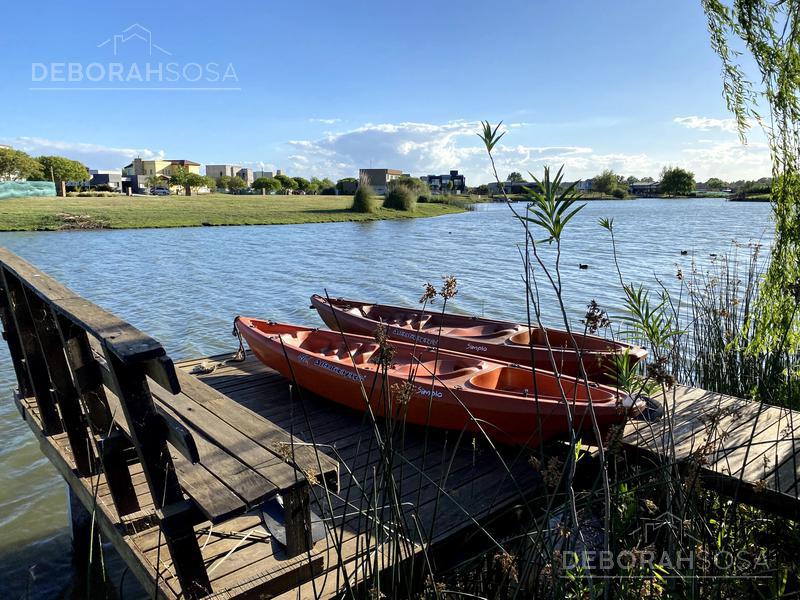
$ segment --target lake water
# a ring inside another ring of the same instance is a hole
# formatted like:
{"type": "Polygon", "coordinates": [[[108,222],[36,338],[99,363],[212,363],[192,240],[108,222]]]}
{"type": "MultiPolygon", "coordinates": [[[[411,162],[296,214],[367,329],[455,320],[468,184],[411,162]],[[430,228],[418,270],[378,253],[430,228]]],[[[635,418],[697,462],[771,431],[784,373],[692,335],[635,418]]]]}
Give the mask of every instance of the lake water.
{"type": "MultiPolygon", "coordinates": [[[[450,306],[453,310],[522,321],[526,318],[521,264],[517,244],[524,240],[521,227],[504,204],[482,205],[474,212],[430,219],[302,225],[37,233],[0,233],[0,245],[8,247],[78,292],[160,340],[174,360],[236,350],[236,341],[231,335],[233,317],[242,314],[300,323],[320,324],[315,312],[309,310],[309,295],[326,289],[333,295],[415,306],[427,280],[438,286],[442,275],[457,275],[460,291],[450,306]]],[[[711,255],[729,252],[732,241],[769,240],[772,234],[769,203],[731,203],[715,199],[693,200],[645,199],[621,202],[591,201],[569,226],[562,261],[565,300],[571,317],[578,320],[593,297],[613,314],[620,301],[619,283],[611,261],[610,235],[597,224],[601,217],[613,217],[621,264],[626,280],[652,283],[654,274],[673,282],[677,263],[686,269],[693,258],[703,265],[711,255]]],[[[64,483],[44,457],[12,403],[14,376],[5,344],[0,344],[0,592],[11,597],[58,597],[71,581],[64,483]]],[[[549,302],[544,311],[548,320],[558,324],[558,312],[549,302]]],[[[120,566],[115,564],[114,577],[122,577],[120,566]]]]}

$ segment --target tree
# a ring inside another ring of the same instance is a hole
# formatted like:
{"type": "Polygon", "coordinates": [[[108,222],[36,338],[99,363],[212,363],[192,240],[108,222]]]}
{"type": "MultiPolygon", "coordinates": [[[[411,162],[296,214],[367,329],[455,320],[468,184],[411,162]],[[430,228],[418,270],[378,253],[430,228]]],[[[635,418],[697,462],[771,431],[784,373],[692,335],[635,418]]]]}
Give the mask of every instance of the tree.
{"type": "Polygon", "coordinates": [[[43,172],[42,165],[36,160],[23,151],[6,148],[0,148],[0,180],[5,179],[13,181],[20,180],[35,179],[43,176],[43,172]]]}
{"type": "Polygon", "coordinates": [[[223,175],[216,179],[215,183],[217,188],[220,189],[227,190],[230,179],[231,181],[231,176],[223,175]]]}
{"type": "Polygon", "coordinates": [[[669,196],[684,195],[688,195],[693,191],[695,186],[694,174],[687,170],[677,167],[664,167],[661,173],[661,181],[660,186],[661,192],[669,196]]]}
{"type": "Polygon", "coordinates": [[[257,179],[253,182],[252,187],[259,190],[265,190],[267,194],[271,194],[276,192],[281,189],[281,183],[274,178],[262,177],[257,179]]]}
{"type": "Polygon", "coordinates": [[[525,183],[526,181],[523,177],[519,172],[511,172],[508,176],[506,180],[511,183],[525,183]]]}
{"type": "Polygon", "coordinates": [[[750,123],[760,123],[769,143],[773,177],[771,196],[776,233],[771,249],[771,259],[759,293],[758,304],[745,328],[754,330],[747,350],[760,353],[771,352],[796,354],[800,348],[800,318],[796,318],[800,288],[800,193],[800,128],[796,127],[800,119],[800,40],[800,0],[753,0],[729,3],[720,0],[702,3],[707,16],[712,48],[722,60],[723,88],[728,106],[735,116],[740,137],[744,142],[750,123]],[[753,82],[746,74],[757,72],[753,82]],[[768,120],[760,117],[769,114],[768,120]]]}
{"type": "Polygon", "coordinates": [[[58,156],[39,156],[36,160],[40,163],[43,173],[43,178],[46,180],[52,178],[57,187],[57,194],[61,195],[63,190],[63,184],[70,181],[77,182],[82,182],[87,181],[90,177],[87,169],[81,162],[58,156]]]}
{"type": "Polygon", "coordinates": [[[187,179],[189,172],[186,168],[179,166],[175,166],[170,169],[169,184],[179,186],[185,191],[186,195],[190,195],[188,186],[187,185],[187,179]]]}
{"type": "Polygon", "coordinates": [[[185,180],[186,196],[191,195],[193,189],[196,190],[199,188],[205,187],[212,188],[215,184],[214,178],[190,172],[186,176],[185,180]]]}
{"type": "Polygon", "coordinates": [[[311,186],[310,181],[302,177],[295,177],[293,178],[297,185],[296,189],[304,192],[309,193],[311,186]]]}
{"type": "Polygon", "coordinates": [[[727,187],[727,183],[718,178],[713,177],[709,178],[705,185],[708,189],[715,190],[720,190],[727,187]]]}
{"type": "Polygon", "coordinates": [[[230,193],[234,193],[248,187],[246,182],[241,178],[237,176],[231,176],[227,182],[227,189],[230,193]]]}
{"type": "Polygon", "coordinates": [[[281,185],[281,189],[285,192],[291,192],[291,190],[297,189],[297,182],[292,178],[288,176],[283,174],[275,175],[275,179],[279,181],[281,185]]]}
{"type": "Polygon", "coordinates": [[[348,177],[340,179],[336,183],[336,189],[340,194],[344,194],[348,193],[350,189],[357,187],[359,183],[357,179],[353,177],[348,177]]]}
{"type": "Polygon", "coordinates": [[[625,181],[625,182],[627,185],[631,185],[638,182],[640,180],[634,176],[629,176],[625,181]]]}
{"type": "Polygon", "coordinates": [[[618,187],[619,182],[618,177],[613,171],[607,169],[593,179],[593,189],[601,193],[609,195],[618,187]]]}
{"type": "Polygon", "coordinates": [[[639,181],[643,183],[654,183],[654,179],[651,177],[647,176],[640,179],[639,181]]]}
{"type": "Polygon", "coordinates": [[[160,175],[150,175],[145,181],[146,186],[151,189],[153,188],[162,186],[169,183],[168,179],[160,175]]]}

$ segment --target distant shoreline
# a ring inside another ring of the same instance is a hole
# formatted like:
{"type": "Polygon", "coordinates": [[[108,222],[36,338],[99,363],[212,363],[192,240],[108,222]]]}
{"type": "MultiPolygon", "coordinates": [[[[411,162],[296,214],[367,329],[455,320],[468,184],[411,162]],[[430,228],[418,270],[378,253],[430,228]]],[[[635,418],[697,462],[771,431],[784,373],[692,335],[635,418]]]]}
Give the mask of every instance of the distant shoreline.
{"type": "Polygon", "coordinates": [[[269,225],[367,221],[432,217],[465,212],[463,207],[441,203],[417,203],[415,211],[409,212],[380,208],[374,213],[356,213],[349,210],[352,200],[352,196],[301,196],[207,194],[188,197],[184,196],[46,197],[29,197],[0,200],[0,232],[26,231],[105,230],[214,226],[269,225]]]}

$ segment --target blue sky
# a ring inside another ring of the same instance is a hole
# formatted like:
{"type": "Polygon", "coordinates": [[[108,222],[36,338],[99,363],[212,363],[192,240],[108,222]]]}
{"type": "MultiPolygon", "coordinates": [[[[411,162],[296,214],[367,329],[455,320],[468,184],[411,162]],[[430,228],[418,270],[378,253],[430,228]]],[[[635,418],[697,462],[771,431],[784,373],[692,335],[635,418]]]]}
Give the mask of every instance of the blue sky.
{"type": "Polygon", "coordinates": [[[501,177],[511,170],[539,172],[544,164],[565,165],[568,180],[589,177],[608,167],[626,175],[657,176],[662,166],[672,164],[692,168],[700,181],[715,175],[729,180],[769,175],[769,156],[761,134],[751,134],[747,148],[739,143],[723,99],[719,60],[712,52],[699,0],[458,1],[289,1],[219,3],[203,2],[75,2],[48,1],[5,5],[0,44],[0,141],[35,154],[64,154],[99,169],[120,168],[135,156],[185,158],[205,164],[230,163],[283,170],[296,176],[354,176],[360,166],[399,168],[417,175],[461,169],[471,185],[491,180],[487,161],[474,134],[479,120],[504,121],[509,129],[497,154],[501,177]],[[166,81],[167,63],[172,63],[176,79],[166,81]],[[122,74],[113,79],[111,63],[121,64],[122,74]],[[142,79],[146,63],[151,65],[151,79],[142,79]]]}

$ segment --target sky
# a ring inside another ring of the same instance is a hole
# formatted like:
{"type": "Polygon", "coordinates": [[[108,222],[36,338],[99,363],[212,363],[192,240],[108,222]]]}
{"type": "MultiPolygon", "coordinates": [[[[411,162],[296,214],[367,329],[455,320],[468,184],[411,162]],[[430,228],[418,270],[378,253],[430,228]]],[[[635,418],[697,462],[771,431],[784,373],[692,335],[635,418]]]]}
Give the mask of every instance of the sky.
{"type": "Polygon", "coordinates": [[[57,154],[80,160],[92,169],[118,169],[136,157],[186,159],[205,164],[235,164],[307,177],[356,177],[359,167],[394,168],[419,176],[459,169],[471,186],[493,180],[489,162],[476,134],[481,120],[503,121],[506,134],[495,152],[501,179],[511,171],[541,173],[543,166],[564,167],[567,180],[589,178],[607,168],[624,175],[657,177],[665,164],[690,168],[699,182],[713,176],[727,180],[752,179],[770,175],[769,153],[762,133],[754,130],[742,146],[723,98],[720,61],[711,49],[700,0],[465,0],[446,2],[438,0],[271,0],[267,2],[100,2],[45,0],[36,3],[12,2],[3,7],[4,25],[0,31],[0,142],[36,155],[57,154]]]}

